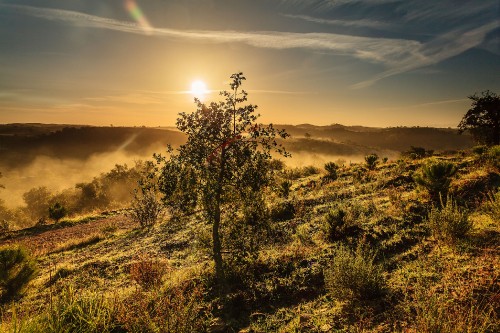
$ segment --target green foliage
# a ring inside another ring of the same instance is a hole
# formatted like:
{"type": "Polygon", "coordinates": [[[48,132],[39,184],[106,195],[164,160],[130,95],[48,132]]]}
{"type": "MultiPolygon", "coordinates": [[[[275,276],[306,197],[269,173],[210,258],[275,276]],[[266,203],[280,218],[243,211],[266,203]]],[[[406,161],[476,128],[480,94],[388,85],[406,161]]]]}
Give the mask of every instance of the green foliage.
{"type": "Polygon", "coordinates": [[[232,211],[231,223],[225,223],[222,227],[222,237],[225,241],[225,249],[232,254],[228,259],[228,264],[232,266],[239,266],[239,269],[245,269],[247,263],[255,260],[262,245],[266,243],[270,229],[270,219],[268,210],[262,196],[258,195],[252,196],[248,195],[245,200],[240,209],[232,211]]]}
{"type": "Polygon", "coordinates": [[[327,237],[329,241],[335,241],[340,239],[344,236],[346,227],[347,226],[346,219],[346,212],[340,208],[332,209],[326,214],[325,221],[325,232],[327,237]]]}
{"type": "Polygon", "coordinates": [[[62,205],[58,202],[55,203],[55,204],[49,207],[48,211],[49,217],[57,222],[61,219],[67,215],[67,209],[62,205]]]}
{"type": "Polygon", "coordinates": [[[365,157],[365,161],[368,169],[370,170],[374,170],[379,161],[379,156],[376,154],[371,154],[366,156],[365,157]]]}
{"type": "Polygon", "coordinates": [[[500,145],[500,96],[488,90],[481,92],[481,95],[475,94],[469,97],[472,102],[471,107],[464,116],[458,126],[460,132],[469,131],[472,135],[476,142],[488,145],[500,145]]]}
{"type": "Polygon", "coordinates": [[[469,214],[458,206],[449,197],[445,204],[442,203],[440,208],[433,207],[430,212],[428,218],[428,224],[434,237],[440,241],[452,244],[465,237],[469,233],[472,228],[472,223],[469,219],[469,214]]]}
{"type": "Polygon", "coordinates": [[[452,163],[445,161],[432,161],[422,166],[421,171],[414,176],[415,182],[425,188],[428,192],[431,198],[434,203],[439,203],[441,197],[446,198],[448,194],[449,187],[451,182],[451,177],[454,176],[457,171],[456,166],[452,163]]]}
{"type": "Polygon", "coordinates": [[[500,190],[495,193],[490,193],[487,197],[488,199],[485,204],[485,210],[491,215],[494,220],[499,221],[500,221],[500,190]]]}
{"type": "Polygon", "coordinates": [[[289,180],[285,180],[280,183],[279,192],[281,196],[282,197],[286,199],[289,197],[290,192],[292,184],[289,180]]]}
{"type": "Polygon", "coordinates": [[[37,271],[36,266],[34,261],[25,249],[21,247],[5,247],[0,250],[0,303],[10,300],[20,293],[35,276],[37,271]]]}
{"type": "Polygon", "coordinates": [[[136,222],[140,223],[141,227],[149,227],[153,226],[156,222],[164,216],[164,207],[160,200],[156,191],[152,188],[144,188],[140,190],[136,190],[128,215],[136,222]]]}
{"type": "Polygon", "coordinates": [[[330,294],[334,297],[341,300],[354,301],[368,300],[377,298],[383,295],[385,288],[385,281],[382,272],[382,266],[375,263],[375,255],[369,251],[360,246],[354,251],[343,245],[338,245],[334,250],[332,255],[333,259],[329,266],[325,272],[325,284],[330,294]]]}
{"type": "Polygon", "coordinates": [[[325,178],[332,181],[337,179],[338,178],[338,174],[337,174],[339,166],[333,162],[327,162],[324,167],[327,172],[327,176],[326,174],[325,178]]]}
{"type": "Polygon", "coordinates": [[[500,169],[500,145],[496,145],[489,148],[486,154],[486,157],[489,164],[499,169],[500,169]]]}
{"type": "Polygon", "coordinates": [[[163,194],[165,203],[169,208],[190,212],[196,207],[201,211],[208,224],[212,225],[212,253],[219,282],[223,280],[222,240],[220,236],[220,230],[224,211],[229,207],[239,207],[249,196],[254,197],[270,184],[272,179],[271,152],[287,155],[286,151],[277,143],[276,138],[287,138],[286,132],[277,130],[271,125],[266,126],[256,123],[259,115],[254,114],[257,107],[253,105],[240,105],[247,101],[247,93],[239,88],[245,78],[241,72],[231,76],[232,81],[230,85],[231,91],[225,91],[220,94],[225,97],[225,101],[213,102],[208,105],[196,99],[197,110],[191,114],[181,113],[177,121],[177,128],[187,135],[187,141],[177,149],[176,154],[171,148],[169,160],[158,156],[157,160],[161,167],[159,179],[159,189],[163,194]],[[181,203],[187,198],[187,204],[181,203]]]}
{"type": "Polygon", "coordinates": [[[101,333],[115,332],[118,328],[115,317],[116,311],[113,304],[102,295],[96,293],[76,291],[73,287],[69,286],[62,291],[59,297],[52,301],[49,307],[39,316],[26,324],[20,333],[37,332],[57,333],[64,332],[101,333]]]}

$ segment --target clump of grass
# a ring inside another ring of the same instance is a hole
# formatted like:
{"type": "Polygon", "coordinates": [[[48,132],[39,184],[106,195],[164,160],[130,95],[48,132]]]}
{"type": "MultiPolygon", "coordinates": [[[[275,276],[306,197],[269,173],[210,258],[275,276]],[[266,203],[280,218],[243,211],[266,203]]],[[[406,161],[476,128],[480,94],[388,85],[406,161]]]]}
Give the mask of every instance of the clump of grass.
{"type": "Polygon", "coordinates": [[[499,191],[495,193],[490,192],[487,197],[488,199],[484,206],[485,210],[490,214],[493,219],[500,220],[500,191],[499,191]]]}
{"type": "Polygon", "coordinates": [[[84,248],[84,247],[95,244],[101,241],[104,238],[100,235],[98,234],[94,234],[80,240],[72,240],[60,245],[55,249],[51,253],[56,253],[60,252],[69,251],[76,249],[84,248]]]}
{"type": "Polygon", "coordinates": [[[181,333],[206,332],[210,321],[210,309],[208,305],[203,302],[204,291],[202,287],[190,281],[189,281],[176,286],[171,286],[165,289],[149,293],[141,291],[137,291],[133,293],[122,302],[118,315],[119,321],[124,329],[129,332],[135,332],[154,333],[158,332],[171,333],[181,333]]]}
{"type": "Polygon", "coordinates": [[[48,284],[49,286],[52,285],[58,281],[72,274],[74,271],[73,269],[66,267],[61,267],[55,271],[53,275],[51,274],[48,284]]]}
{"type": "Polygon", "coordinates": [[[150,259],[142,257],[137,261],[130,265],[130,275],[133,280],[145,290],[149,290],[160,286],[163,281],[165,275],[168,270],[168,266],[165,262],[158,260],[150,259]]]}
{"type": "Polygon", "coordinates": [[[375,255],[370,251],[365,251],[361,245],[354,251],[343,245],[339,245],[334,249],[332,262],[325,272],[325,284],[330,294],[337,299],[350,301],[376,299],[384,294],[386,283],[382,273],[382,266],[375,263],[375,255]]]}
{"type": "Polygon", "coordinates": [[[32,321],[19,324],[22,328],[17,332],[45,332],[49,333],[64,332],[72,332],[99,333],[114,332],[118,327],[115,317],[116,313],[115,308],[115,304],[100,294],[87,292],[76,292],[74,288],[70,286],[63,290],[59,297],[50,303],[48,309],[32,321]]]}
{"type": "Polygon", "coordinates": [[[441,203],[441,208],[433,207],[431,210],[428,217],[428,224],[432,234],[437,240],[442,241],[449,244],[453,244],[467,235],[472,230],[472,223],[469,218],[469,213],[457,206],[450,197],[445,204],[441,203]]]}
{"type": "Polygon", "coordinates": [[[0,303],[9,301],[19,294],[35,276],[37,272],[37,270],[35,262],[24,247],[17,246],[13,247],[7,247],[0,249],[0,303]]]}

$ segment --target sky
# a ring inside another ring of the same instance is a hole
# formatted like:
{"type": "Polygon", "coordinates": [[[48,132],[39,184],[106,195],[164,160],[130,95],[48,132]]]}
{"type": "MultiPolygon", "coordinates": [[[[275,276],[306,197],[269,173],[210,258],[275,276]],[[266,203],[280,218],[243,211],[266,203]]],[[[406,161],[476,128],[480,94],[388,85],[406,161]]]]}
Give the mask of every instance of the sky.
{"type": "Polygon", "coordinates": [[[419,126],[456,127],[470,105],[468,96],[488,89],[500,94],[500,0],[488,0],[182,0],[0,0],[0,123],[54,123],[129,126],[173,126],[180,112],[194,111],[192,84],[197,81],[204,82],[207,92],[202,97],[205,102],[220,100],[219,91],[227,89],[231,73],[243,72],[247,79],[242,87],[249,92],[249,102],[257,105],[263,123],[328,125],[333,123],[382,127],[393,126],[419,126]]]}

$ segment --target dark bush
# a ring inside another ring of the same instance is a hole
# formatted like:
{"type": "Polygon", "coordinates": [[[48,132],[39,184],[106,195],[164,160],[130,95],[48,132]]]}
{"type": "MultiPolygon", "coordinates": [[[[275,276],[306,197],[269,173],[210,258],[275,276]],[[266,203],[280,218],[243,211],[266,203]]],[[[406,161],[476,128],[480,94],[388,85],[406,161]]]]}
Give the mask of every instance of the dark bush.
{"type": "Polygon", "coordinates": [[[338,165],[337,165],[333,162],[327,162],[324,167],[327,172],[327,174],[324,178],[327,180],[331,180],[332,181],[337,179],[338,177],[338,165]]]}
{"type": "Polygon", "coordinates": [[[270,215],[272,220],[277,221],[285,221],[294,218],[295,214],[295,207],[292,201],[285,201],[271,208],[270,215]]]}
{"type": "Polygon", "coordinates": [[[55,203],[55,204],[49,207],[48,211],[49,217],[57,222],[61,219],[67,215],[67,211],[65,207],[58,202],[55,203]]]}
{"type": "Polygon", "coordinates": [[[374,170],[377,164],[378,164],[379,156],[376,154],[372,154],[365,156],[365,161],[368,169],[370,170],[374,170]]]}
{"type": "Polygon", "coordinates": [[[21,247],[8,247],[0,249],[0,302],[8,301],[20,293],[35,276],[37,271],[36,266],[34,261],[25,249],[21,247]]]}

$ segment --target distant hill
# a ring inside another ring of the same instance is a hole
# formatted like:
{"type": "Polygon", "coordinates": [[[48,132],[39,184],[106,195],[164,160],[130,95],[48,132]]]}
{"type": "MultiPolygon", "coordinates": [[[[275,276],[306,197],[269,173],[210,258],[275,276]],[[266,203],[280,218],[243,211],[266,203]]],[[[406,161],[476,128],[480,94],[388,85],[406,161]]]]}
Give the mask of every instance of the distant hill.
{"type": "MultiPolygon", "coordinates": [[[[101,127],[78,125],[30,124],[0,124],[0,166],[10,168],[28,164],[40,155],[61,159],[86,159],[93,154],[120,151],[143,156],[156,152],[161,152],[168,143],[176,147],[185,141],[184,134],[173,128],[123,127],[101,127]]],[[[360,155],[376,152],[388,155],[404,151],[414,146],[440,151],[465,149],[472,146],[470,136],[460,135],[453,129],[420,127],[374,128],[358,126],[345,126],[337,124],[326,126],[304,125],[275,125],[275,127],[285,129],[292,137],[283,143],[291,153],[307,153],[345,156],[360,155]]]]}
{"type": "Polygon", "coordinates": [[[10,124],[8,125],[0,125],[0,165],[5,165],[9,167],[20,166],[27,164],[40,155],[61,159],[79,159],[84,160],[94,154],[121,151],[131,154],[146,155],[163,148],[168,144],[179,145],[184,141],[184,135],[176,130],[139,127],[104,127],[61,125],[22,124],[10,124]]]}
{"type": "MultiPolygon", "coordinates": [[[[324,140],[330,141],[332,146],[336,146],[339,150],[354,152],[368,148],[386,150],[390,150],[399,152],[407,150],[412,146],[424,148],[437,151],[458,150],[468,148],[473,145],[470,136],[466,135],[458,135],[458,131],[454,129],[435,128],[425,127],[406,127],[376,128],[357,126],[345,126],[337,124],[326,126],[316,126],[308,124],[302,125],[274,125],[278,128],[284,128],[293,138],[298,140],[298,145],[303,149],[316,143],[325,146],[324,140]],[[307,145],[304,139],[310,141],[310,145],[307,145]]],[[[295,147],[289,147],[293,150],[295,147]]]]}

